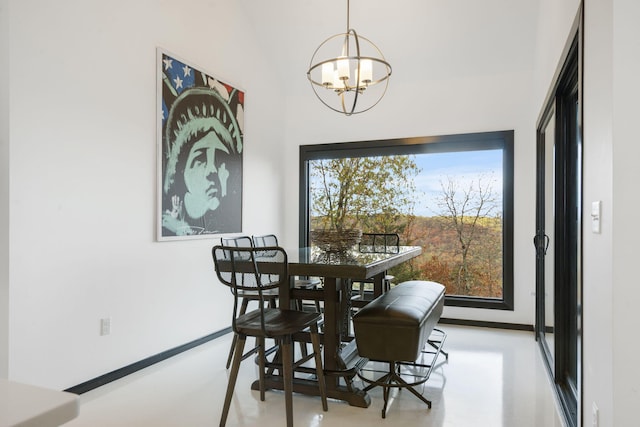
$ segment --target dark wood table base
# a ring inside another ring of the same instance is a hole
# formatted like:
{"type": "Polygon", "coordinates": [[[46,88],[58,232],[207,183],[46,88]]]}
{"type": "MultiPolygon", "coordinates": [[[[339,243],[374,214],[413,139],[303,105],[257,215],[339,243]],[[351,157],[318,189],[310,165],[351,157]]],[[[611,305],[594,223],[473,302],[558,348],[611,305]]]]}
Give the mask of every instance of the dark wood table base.
{"type": "MultiPolygon", "coordinates": [[[[366,391],[357,387],[353,383],[353,379],[357,377],[358,371],[368,363],[368,359],[358,356],[355,341],[343,344],[340,353],[337,357],[339,368],[335,370],[325,369],[326,393],[327,397],[347,402],[351,406],[367,408],[372,401],[366,391]]],[[[315,369],[303,365],[294,369],[298,376],[293,378],[293,392],[310,395],[320,396],[317,380],[315,378],[315,369]]],[[[273,361],[266,361],[265,389],[283,390],[283,379],[281,375],[281,356],[277,350],[274,355],[273,361]]],[[[259,391],[259,381],[255,380],[251,386],[252,390],[259,391]]],[[[306,342],[302,338],[300,342],[306,342]]]]}
{"type": "MultiPolygon", "coordinates": [[[[371,402],[370,396],[363,390],[354,386],[350,388],[339,385],[334,387],[328,387],[326,393],[328,398],[338,399],[346,402],[351,406],[366,408],[370,406],[371,402]]],[[[319,396],[319,391],[317,381],[310,379],[293,378],[293,392],[319,396]]],[[[283,384],[282,377],[277,375],[267,375],[265,378],[265,389],[283,390],[283,384]]],[[[251,386],[251,390],[259,390],[259,381],[255,380],[251,386]]]]}
{"type": "MultiPolygon", "coordinates": [[[[313,290],[293,288],[293,280],[281,286],[279,294],[281,307],[292,307],[292,301],[308,299],[320,301],[323,308],[323,325],[321,337],[327,397],[347,402],[351,406],[366,408],[372,403],[370,397],[366,392],[352,384],[357,372],[368,360],[358,355],[356,344],[349,330],[351,309],[351,291],[352,281],[362,279],[374,279],[374,297],[382,293],[382,279],[388,269],[420,255],[422,249],[418,247],[400,247],[397,253],[353,253],[343,259],[332,259],[310,248],[301,248],[288,252],[289,272],[290,276],[313,277],[323,277],[323,286],[313,290]]],[[[320,396],[317,382],[309,371],[299,366],[296,371],[298,376],[293,378],[293,392],[320,396]]],[[[268,364],[268,371],[265,377],[265,388],[283,390],[283,383],[278,366],[279,357],[275,356],[274,363],[268,364]]],[[[300,342],[308,342],[308,338],[302,334],[296,334],[294,340],[300,342]]],[[[259,382],[255,381],[251,386],[252,390],[259,390],[259,382]]]]}

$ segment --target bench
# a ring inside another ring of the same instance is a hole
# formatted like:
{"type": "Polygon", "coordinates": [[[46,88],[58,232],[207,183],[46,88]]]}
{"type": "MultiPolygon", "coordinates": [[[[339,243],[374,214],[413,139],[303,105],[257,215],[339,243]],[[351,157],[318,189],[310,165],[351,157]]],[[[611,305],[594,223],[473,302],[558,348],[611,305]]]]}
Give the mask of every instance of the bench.
{"type": "Polygon", "coordinates": [[[392,387],[406,388],[431,408],[431,402],[415,390],[414,386],[424,383],[428,378],[440,353],[448,357],[447,353],[441,350],[447,334],[435,327],[443,311],[445,291],[444,286],[435,282],[414,280],[400,283],[359,310],[353,317],[355,339],[359,355],[372,361],[385,362],[389,363],[389,371],[379,379],[372,379],[359,373],[360,378],[369,384],[365,391],[377,386],[383,386],[384,404],[381,417],[386,418],[389,392],[392,387]],[[424,375],[411,383],[402,378],[401,364],[409,364],[413,367],[420,366],[428,369],[424,375]],[[422,353],[433,353],[432,362],[428,365],[415,363],[422,353]],[[425,345],[430,345],[435,351],[425,351],[425,345]],[[439,338],[429,339],[434,331],[439,338]]]}

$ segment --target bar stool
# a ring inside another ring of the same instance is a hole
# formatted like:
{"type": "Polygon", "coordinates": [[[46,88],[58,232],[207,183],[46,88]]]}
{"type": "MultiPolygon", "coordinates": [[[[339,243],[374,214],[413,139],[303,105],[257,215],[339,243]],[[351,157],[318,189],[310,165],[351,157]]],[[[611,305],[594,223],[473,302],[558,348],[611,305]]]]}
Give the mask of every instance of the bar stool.
{"type": "MultiPolygon", "coordinates": [[[[240,290],[238,296],[240,297],[241,303],[239,313],[241,315],[247,311],[249,303],[253,301],[256,302],[260,302],[260,295],[254,290],[240,290]]],[[[253,243],[251,238],[248,236],[237,236],[239,237],[221,238],[221,242],[223,246],[244,247],[252,247],[253,243]]],[[[278,289],[269,289],[264,292],[265,302],[272,308],[277,307],[278,289]]],[[[237,335],[234,333],[226,364],[226,369],[229,369],[232,361],[234,350],[237,340],[237,335]]],[[[243,357],[243,360],[252,355],[257,347],[257,342],[253,350],[248,351],[243,357]]]]}
{"type": "MultiPolygon", "coordinates": [[[[305,278],[297,277],[294,280],[294,287],[300,289],[315,290],[322,286],[322,283],[320,279],[316,277],[305,278]]],[[[265,234],[267,235],[253,236],[252,239],[254,247],[279,246],[277,236],[273,234],[265,234]]],[[[304,299],[296,299],[297,309],[302,310],[304,309],[304,299]]],[[[321,312],[320,302],[317,298],[313,300],[317,312],[321,312]]]]}
{"type": "Polygon", "coordinates": [[[237,337],[232,366],[220,423],[221,427],[225,426],[228,415],[247,336],[256,337],[258,344],[260,399],[265,401],[265,338],[275,339],[281,353],[283,381],[287,426],[293,427],[293,406],[292,402],[293,382],[293,374],[296,367],[314,358],[320,396],[324,412],[328,410],[325,381],[323,369],[318,328],[321,314],[317,313],[266,307],[264,292],[289,283],[287,253],[281,247],[264,247],[260,248],[246,247],[216,246],[211,250],[217,275],[222,284],[230,287],[234,296],[234,307],[232,321],[232,328],[237,337]],[[310,330],[313,352],[294,362],[292,340],[293,333],[310,330]],[[257,309],[243,314],[238,314],[239,291],[254,291],[261,297],[257,309]]]}

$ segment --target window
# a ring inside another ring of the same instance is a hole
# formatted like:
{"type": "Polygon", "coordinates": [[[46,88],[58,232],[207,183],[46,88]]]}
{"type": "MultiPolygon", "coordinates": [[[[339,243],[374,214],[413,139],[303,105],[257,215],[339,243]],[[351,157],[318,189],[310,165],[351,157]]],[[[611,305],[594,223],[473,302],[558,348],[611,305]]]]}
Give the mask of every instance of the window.
{"type": "Polygon", "coordinates": [[[398,282],[411,279],[432,280],[445,284],[447,290],[446,305],[513,310],[513,130],[483,133],[300,146],[300,245],[309,245],[309,231],[318,228],[358,228],[366,232],[399,233],[402,245],[417,245],[423,248],[422,255],[390,272],[398,282]]]}

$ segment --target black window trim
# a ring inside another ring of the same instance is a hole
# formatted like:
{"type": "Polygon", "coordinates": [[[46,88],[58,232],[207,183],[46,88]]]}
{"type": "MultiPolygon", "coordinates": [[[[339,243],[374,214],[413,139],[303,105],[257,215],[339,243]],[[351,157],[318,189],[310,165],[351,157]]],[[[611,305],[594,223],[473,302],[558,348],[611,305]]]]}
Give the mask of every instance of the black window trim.
{"type": "Polygon", "coordinates": [[[459,296],[446,296],[444,305],[463,307],[508,310],[514,311],[513,237],[514,233],[513,196],[514,181],[514,130],[498,131],[462,134],[348,142],[301,145],[299,171],[300,175],[299,198],[299,243],[301,247],[308,245],[309,228],[308,215],[309,206],[308,191],[309,178],[308,161],[332,158],[433,153],[503,149],[503,295],[503,299],[459,296]]]}

